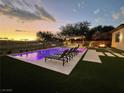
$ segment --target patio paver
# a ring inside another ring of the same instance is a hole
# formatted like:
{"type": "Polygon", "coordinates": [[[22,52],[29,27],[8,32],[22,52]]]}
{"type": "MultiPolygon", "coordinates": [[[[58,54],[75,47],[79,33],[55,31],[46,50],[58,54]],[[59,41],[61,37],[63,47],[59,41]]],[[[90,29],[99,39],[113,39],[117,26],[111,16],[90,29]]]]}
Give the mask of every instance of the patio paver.
{"type": "Polygon", "coordinates": [[[88,61],[98,63],[102,63],[99,57],[100,55],[104,56],[105,55],[101,52],[96,52],[96,50],[91,50],[89,49],[83,59],[84,61],[88,61]]]}
{"type": "Polygon", "coordinates": [[[116,57],[114,55],[108,52],[103,52],[108,56],[116,57]]]}

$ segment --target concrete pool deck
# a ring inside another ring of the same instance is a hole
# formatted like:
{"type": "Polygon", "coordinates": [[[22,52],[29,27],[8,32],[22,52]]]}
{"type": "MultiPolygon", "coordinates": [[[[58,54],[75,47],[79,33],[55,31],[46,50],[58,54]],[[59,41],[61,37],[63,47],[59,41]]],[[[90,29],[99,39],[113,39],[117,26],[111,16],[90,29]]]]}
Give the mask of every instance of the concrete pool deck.
{"type": "Polygon", "coordinates": [[[62,61],[54,60],[55,59],[49,60],[48,59],[46,63],[44,58],[41,60],[30,61],[22,58],[18,58],[14,56],[8,55],[8,56],[22,61],[28,63],[36,65],[44,68],[58,72],[66,75],[69,75],[72,71],[81,58],[87,50],[86,48],[85,50],[77,55],[67,63],[66,62],[64,66],[62,65],[62,61]]]}

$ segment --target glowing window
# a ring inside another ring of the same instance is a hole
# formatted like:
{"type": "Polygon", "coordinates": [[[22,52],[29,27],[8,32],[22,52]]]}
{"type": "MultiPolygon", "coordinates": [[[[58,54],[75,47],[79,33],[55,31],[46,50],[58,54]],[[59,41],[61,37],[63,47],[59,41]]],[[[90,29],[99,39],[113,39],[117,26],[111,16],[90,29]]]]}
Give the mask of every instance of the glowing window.
{"type": "Polygon", "coordinates": [[[115,34],[115,42],[120,42],[120,32],[119,32],[115,34]]]}

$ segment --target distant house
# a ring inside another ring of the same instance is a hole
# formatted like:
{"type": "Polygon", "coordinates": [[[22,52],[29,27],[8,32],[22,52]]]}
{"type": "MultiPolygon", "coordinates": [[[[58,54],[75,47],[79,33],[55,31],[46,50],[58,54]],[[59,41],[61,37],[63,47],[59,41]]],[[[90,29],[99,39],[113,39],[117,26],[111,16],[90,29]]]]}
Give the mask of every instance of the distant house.
{"type": "Polygon", "coordinates": [[[112,29],[112,47],[119,49],[124,50],[124,24],[119,25],[117,28],[116,27],[113,31],[112,29]]]}

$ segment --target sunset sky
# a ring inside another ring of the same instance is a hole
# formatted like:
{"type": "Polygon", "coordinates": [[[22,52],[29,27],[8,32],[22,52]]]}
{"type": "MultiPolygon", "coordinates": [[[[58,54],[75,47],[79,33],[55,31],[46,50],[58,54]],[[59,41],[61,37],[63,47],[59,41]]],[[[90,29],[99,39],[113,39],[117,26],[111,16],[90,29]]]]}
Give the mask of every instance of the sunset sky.
{"type": "Polygon", "coordinates": [[[92,27],[99,25],[112,25],[116,27],[117,26],[124,22],[124,0],[0,0],[0,37],[7,37],[10,39],[20,40],[21,39],[27,39],[32,40],[36,39],[36,32],[41,31],[51,31],[52,33],[56,33],[60,31],[60,29],[59,31],[60,26],[65,25],[68,23],[74,23],[78,22],[85,21],[91,22],[92,27]]]}

